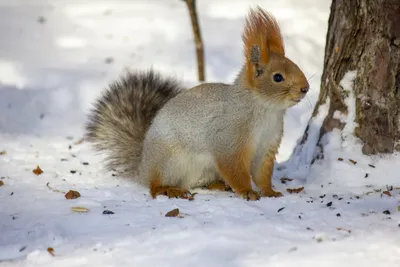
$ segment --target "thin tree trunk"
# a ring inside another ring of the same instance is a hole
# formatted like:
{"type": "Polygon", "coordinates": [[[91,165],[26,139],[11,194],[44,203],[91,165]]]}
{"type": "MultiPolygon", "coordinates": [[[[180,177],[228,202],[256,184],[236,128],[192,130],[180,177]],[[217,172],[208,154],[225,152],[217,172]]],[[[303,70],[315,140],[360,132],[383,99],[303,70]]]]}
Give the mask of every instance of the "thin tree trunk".
{"type": "MultiPolygon", "coordinates": [[[[324,69],[321,81],[321,89],[318,101],[313,113],[313,120],[319,115],[321,106],[329,104],[329,110],[323,122],[319,132],[319,140],[317,145],[320,149],[314,156],[313,160],[323,157],[323,146],[321,139],[325,134],[335,129],[343,130],[345,124],[337,115],[341,113],[348,114],[348,107],[345,100],[348,96],[348,92],[341,86],[340,82],[346,74],[352,71],[356,72],[352,92],[355,97],[355,118],[356,126],[354,130],[354,135],[364,142],[362,150],[363,154],[391,153],[396,150],[400,152],[400,0],[333,0],[332,2],[325,50],[324,69]]],[[[302,141],[298,146],[302,146],[307,141],[312,125],[308,125],[302,141]]]]}
{"type": "Polygon", "coordinates": [[[199,24],[198,19],[196,8],[196,0],[182,0],[185,1],[188,7],[190,17],[194,36],[194,40],[195,44],[197,60],[198,70],[198,77],[199,81],[205,81],[204,59],[204,52],[203,43],[201,35],[201,32],[199,24]]]}

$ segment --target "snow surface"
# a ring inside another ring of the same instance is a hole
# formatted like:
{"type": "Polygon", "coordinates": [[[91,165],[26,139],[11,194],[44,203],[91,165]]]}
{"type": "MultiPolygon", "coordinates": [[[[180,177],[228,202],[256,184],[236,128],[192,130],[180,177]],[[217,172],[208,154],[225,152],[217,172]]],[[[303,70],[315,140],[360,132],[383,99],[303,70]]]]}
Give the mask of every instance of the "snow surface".
{"type": "MultiPolygon", "coordinates": [[[[334,132],[326,136],[325,159],[308,166],[315,152],[316,139],[328,105],[322,106],[310,125],[308,143],[292,155],[292,150],[303,133],[312,112],[319,90],[330,1],[298,0],[267,1],[199,0],[198,7],[206,53],[207,81],[232,82],[242,63],[240,36],[245,13],[249,6],[258,4],[272,12],[281,24],[286,43],[287,55],[301,67],[310,79],[311,89],[307,99],[288,112],[285,123],[285,135],[280,151],[274,184],[286,196],[278,199],[262,199],[256,202],[246,202],[227,192],[198,191],[194,201],[163,198],[151,200],[147,190],[102,170],[102,156],[95,153],[87,143],[79,143],[87,110],[106,85],[127,69],[152,68],[176,77],[189,86],[197,83],[192,33],[185,4],[178,0],[52,0],[0,0],[0,153],[0,179],[4,184],[0,189],[0,266],[122,266],[355,266],[398,266],[400,262],[399,155],[367,157],[361,154],[361,144],[350,133],[354,126],[352,114],[335,114],[349,124],[345,132],[334,132]],[[66,200],[63,193],[71,189],[79,191],[82,197],[72,200],[66,200]],[[166,212],[179,207],[181,217],[165,217],[166,212]],[[285,189],[305,186],[304,192],[289,194],[285,189]],[[71,209],[74,205],[90,209],[87,213],[75,213],[71,209]],[[39,165],[44,172],[37,176],[31,171],[39,165]],[[296,179],[282,184],[282,176],[296,179]],[[54,257],[46,250],[50,247],[54,249],[54,257]],[[112,210],[114,214],[103,214],[103,210],[112,210]],[[384,194],[388,189],[391,196],[384,194]]],[[[349,73],[341,84],[344,90],[351,88],[355,73],[349,73]]],[[[350,96],[345,102],[354,110],[354,96],[350,96]]]]}

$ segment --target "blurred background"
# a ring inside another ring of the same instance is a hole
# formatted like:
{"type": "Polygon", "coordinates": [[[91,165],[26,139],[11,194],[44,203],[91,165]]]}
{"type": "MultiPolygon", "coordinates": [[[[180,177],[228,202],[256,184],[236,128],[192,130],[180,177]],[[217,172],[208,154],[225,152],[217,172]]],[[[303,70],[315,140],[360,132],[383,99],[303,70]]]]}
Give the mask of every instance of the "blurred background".
{"type": "MultiPolygon", "coordinates": [[[[107,85],[125,71],[150,68],[175,77],[189,87],[198,84],[196,56],[191,23],[187,6],[183,0],[19,0],[10,1],[0,0],[0,131],[1,135],[34,135],[38,136],[71,135],[81,135],[87,112],[93,101],[107,85]]],[[[274,14],[281,26],[286,45],[287,56],[299,65],[310,80],[311,90],[306,100],[289,110],[285,123],[285,135],[279,157],[283,159],[289,155],[296,141],[302,134],[318,96],[330,4],[330,0],[257,0],[196,0],[197,10],[204,46],[206,82],[232,83],[243,62],[241,35],[245,15],[249,7],[258,5],[274,14]]]]}

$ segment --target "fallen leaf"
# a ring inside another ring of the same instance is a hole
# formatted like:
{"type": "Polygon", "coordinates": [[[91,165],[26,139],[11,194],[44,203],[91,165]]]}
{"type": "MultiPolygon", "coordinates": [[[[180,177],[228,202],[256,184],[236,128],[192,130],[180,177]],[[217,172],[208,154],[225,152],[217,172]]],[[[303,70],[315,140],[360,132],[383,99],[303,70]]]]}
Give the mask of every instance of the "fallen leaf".
{"type": "Polygon", "coordinates": [[[55,250],[51,247],[48,247],[47,249],[48,253],[52,255],[53,256],[55,256],[54,251],[55,250]]]}
{"type": "Polygon", "coordinates": [[[177,208],[175,209],[174,209],[170,211],[165,214],[165,217],[177,217],[179,214],[179,209],[177,208]]]}
{"type": "Polygon", "coordinates": [[[2,151],[0,151],[0,155],[6,155],[8,153],[4,150],[2,151]]]}
{"type": "Polygon", "coordinates": [[[37,166],[36,169],[33,170],[33,173],[37,175],[39,175],[43,173],[43,172],[39,166],[37,166]]]}
{"type": "Polygon", "coordinates": [[[293,179],[292,178],[288,178],[284,177],[279,179],[282,181],[293,181],[293,179]]]}
{"type": "Polygon", "coordinates": [[[278,213],[284,209],[286,208],[284,207],[281,208],[277,210],[279,211],[277,211],[278,213]]]}
{"type": "Polygon", "coordinates": [[[72,207],[72,209],[71,207],[72,211],[77,212],[88,212],[89,210],[89,209],[82,207],[72,207]]]}
{"type": "Polygon", "coordinates": [[[301,188],[296,188],[292,189],[288,188],[287,191],[288,192],[292,194],[295,193],[299,193],[303,191],[304,189],[304,187],[299,187],[301,188]]]}
{"type": "Polygon", "coordinates": [[[372,168],[376,168],[374,165],[370,164],[367,165],[370,166],[372,168]]]}
{"type": "Polygon", "coordinates": [[[340,158],[336,159],[339,161],[343,161],[343,158],[338,157],[340,158]]]}
{"type": "Polygon", "coordinates": [[[4,184],[4,182],[0,180],[0,186],[3,186],[4,184]]]}
{"type": "Polygon", "coordinates": [[[349,233],[351,233],[351,230],[346,229],[344,228],[340,228],[340,227],[336,229],[339,231],[345,231],[349,233]]]}
{"type": "Polygon", "coordinates": [[[109,210],[104,210],[102,214],[106,215],[110,215],[115,213],[114,212],[109,210]]]}
{"type": "Polygon", "coordinates": [[[68,199],[75,199],[80,197],[81,196],[79,192],[78,191],[70,190],[65,194],[65,198],[68,199]]]}
{"type": "Polygon", "coordinates": [[[60,190],[54,189],[50,186],[50,182],[49,181],[46,185],[50,190],[54,192],[66,194],[66,192],[60,190]]]}
{"type": "Polygon", "coordinates": [[[349,158],[349,162],[350,162],[355,165],[356,163],[357,165],[357,161],[350,159],[349,158]]]}
{"type": "Polygon", "coordinates": [[[82,143],[84,140],[84,138],[82,138],[80,139],[74,143],[74,145],[78,145],[82,143]]]}
{"type": "Polygon", "coordinates": [[[384,194],[390,197],[393,195],[388,191],[383,191],[382,194],[384,194]]]}

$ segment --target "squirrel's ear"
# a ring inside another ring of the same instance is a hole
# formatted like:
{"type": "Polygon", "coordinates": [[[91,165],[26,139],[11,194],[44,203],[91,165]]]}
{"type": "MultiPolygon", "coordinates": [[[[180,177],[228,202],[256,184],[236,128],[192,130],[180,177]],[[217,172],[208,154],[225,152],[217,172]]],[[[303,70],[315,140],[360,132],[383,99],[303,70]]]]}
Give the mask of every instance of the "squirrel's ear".
{"type": "Polygon", "coordinates": [[[252,68],[252,72],[254,76],[255,79],[263,73],[262,67],[260,67],[260,59],[261,57],[260,52],[260,48],[258,45],[254,45],[251,49],[250,54],[250,60],[249,60],[253,65],[254,66],[249,66],[249,68],[252,68]]]}
{"type": "Polygon", "coordinates": [[[247,80],[250,85],[253,85],[253,79],[257,76],[255,75],[259,65],[264,65],[268,63],[270,58],[270,52],[275,53],[283,56],[285,53],[283,40],[278,23],[273,16],[258,6],[256,9],[250,9],[245,21],[244,32],[242,36],[247,68],[247,80]],[[257,54],[257,64],[255,64],[255,54],[257,54]]]}

